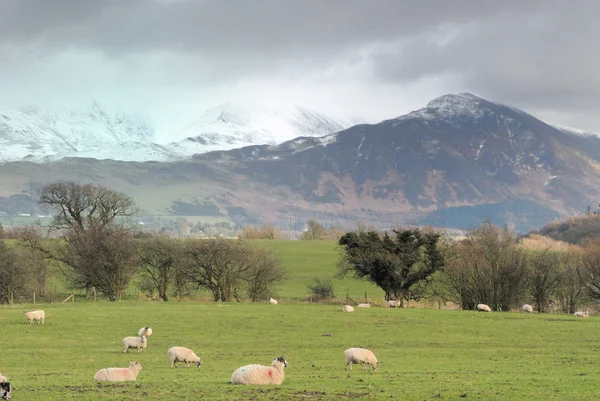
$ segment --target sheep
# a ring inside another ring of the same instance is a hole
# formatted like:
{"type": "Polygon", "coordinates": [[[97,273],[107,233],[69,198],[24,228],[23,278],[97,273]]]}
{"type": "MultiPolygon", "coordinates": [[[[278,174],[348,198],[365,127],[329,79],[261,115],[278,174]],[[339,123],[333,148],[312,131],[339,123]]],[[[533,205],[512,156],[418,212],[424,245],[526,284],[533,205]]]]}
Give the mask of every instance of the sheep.
{"type": "Polygon", "coordinates": [[[201,359],[190,349],[183,347],[171,347],[168,351],[168,360],[169,358],[171,368],[176,367],[176,362],[184,362],[184,367],[189,367],[192,362],[197,364],[197,367],[200,368],[202,364],[201,359]]]}
{"type": "Polygon", "coordinates": [[[4,400],[10,400],[11,398],[11,390],[12,392],[11,384],[7,381],[3,382],[0,382],[0,397],[4,400]]]}
{"type": "Polygon", "coordinates": [[[400,301],[396,300],[388,300],[386,303],[387,307],[392,308],[399,308],[400,306],[400,301]]]}
{"type": "Polygon", "coordinates": [[[277,300],[273,299],[274,298],[269,298],[268,303],[271,304],[277,305],[278,304],[277,300]]]}
{"type": "Polygon", "coordinates": [[[7,382],[8,380],[8,378],[0,373],[0,383],[7,382]]]}
{"type": "Polygon", "coordinates": [[[576,317],[585,317],[585,318],[589,317],[589,311],[581,312],[582,311],[578,311],[574,313],[575,318],[576,317]]]}
{"type": "Polygon", "coordinates": [[[345,370],[347,370],[349,366],[352,371],[352,364],[362,364],[364,370],[366,369],[366,365],[369,365],[373,367],[373,371],[377,370],[378,365],[378,361],[373,352],[367,349],[361,348],[350,348],[345,351],[346,365],[345,370]]]}
{"type": "Polygon", "coordinates": [[[341,311],[346,312],[353,312],[354,310],[354,308],[352,306],[348,305],[344,305],[343,310],[341,311]]]}
{"type": "Polygon", "coordinates": [[[24,312],[27,319],[30,323],[32,326],[37,319],[38,323],[39,324],[44,324],[45,316],[45,312],[42,310],[37,310],[33,311],[30,311],[24,312]]]}
{"type": "Polygon", "coordinates": [[[492,312],[491,308],[488,305],[484,304],[477,304],[476,309],[477,310],[481,312],[492,312]]]}
{"type": "Polygon", "coordinates": [[[234,384],[281,384],[284,379],[284,373],[283,369],[289,365],[282,355],[280,357],[273,359],[271,366],[265,366],[257,364],[252,364],[241,367],[234,371],[231,378],[231,382],[234,384]]]}
{"type": "Polygon", "coordinates": [[[153,333],[151,328],[147,326],[143,327],[138,331],[138,336],[142,337],[143,336],[150,337],[152,334],[153,333]]]}
{"type": "Polygon", "coordinates": [[[370,308],[371,306],[371,304],[369,303],[359,303],[357,306],[357,308],[370,308]]]}
{"type": "Polygon", "coordinates": [[[107,368],[101,369],[95,374],[94,379],[96,381],[135,381],[139,372],[143,369],[140,363],[136,361],[130,363],[129,368],[107,368]]]}
{"type": "Polygon", "coordinates": [[[533,311],[533,307],[531,305],[527,304],[524,304],[522,308],[523,312],[528,313],[532,313],[533,311]]]}
{"type": "Polygon", "coordinates": [[[124,353],[128,352],[129,347],[130,348],[137,348],[139,354],[140,353],[141,353],[143,349],[147,347],[147,337],[145,336],[137,337],[133,336],[129,336],[131,337],[126,337],[122,340],[124,348],[124,353]]]}

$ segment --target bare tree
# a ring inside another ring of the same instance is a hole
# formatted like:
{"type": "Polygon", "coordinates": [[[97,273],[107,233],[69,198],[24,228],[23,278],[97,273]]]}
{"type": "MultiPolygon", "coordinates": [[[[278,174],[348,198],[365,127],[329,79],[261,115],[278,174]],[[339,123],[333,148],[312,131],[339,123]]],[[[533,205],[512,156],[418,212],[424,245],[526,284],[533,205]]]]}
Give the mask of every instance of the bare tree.
{"type": "Polygon", "coordinates": [[[565,313],[574,313],[582,297],[584,287],[581,279],[581,275],[579,267],[582,263],[582,252],[572,249],[559,255],[560,265],[558,285],[556,289],[556,295],[561,311],[565,313]]]}
{"type": "Polygon", "coordinates": [[[0,241],[0,303],[8,303],[11,298],[11,294],[17,295],[25,288],[29,278],[29,273],[25,266],[20,262],[16,250],[5,245],[3,241],[0,241]]]}
{"type": "Polygon", "coordinates": [[[276,285],[284,281],[286,276],[284,271],[281,267],[282,263],[280,259],[275,256],[272,252],[263,248],[251,247],[247,251],[247,256],[251,261],[251,266],[246,277],[247,292],[250,299],[254,302],[268,299],[272,294],[271,293],[276,285]]]}
{"type": "Polygon", "coordinates": [[[212,292],[214,301],[228,302],[235,299],[239,301],[243,298],[244,292],[249,290],[254,299],[268,292],[269,286],[282,280],[282,276],[279,272],[279,262],[263,250],[257,250],[244,241],[223,239],[199,240],[189,241],[184,249],[185,265],[185,273],[187,280],[193,283],[198,287],[206,288],[212,292]]]}
{"type": "Polygon", "coordinates": [[[499,228],[487,222],[468,234],[466,239],[455,247],[456,257],[446,270],[448,282],[458,297],[463,309],[473,309],[477,303],[485,303],[489,305],[495,310],[508,310],[513,306],[517,305],[523,293],[526,275],[526,264],[523,251],[517,247],[517,239],[516,234],[505,228],[499,228]]]}
{"type": "Polygon", "coordinates": [[[583,253],[582,264],[580,270],[582,282],[590,296],[595,299],[600,299],[600,240],[587,241],[583,253]]]}
{"type": "Polygon", "coordinates": [[[119,225],[118,218],[131,216],[138,211],[131,197],[124,194],[104,187],[88,184],[82,185],[71,182],[59,182],[42,187],[38,202],[51,207],[57,214],[54,220],[55,227],[61,234],[62,246],[54,248],[43,245],[40,241],[36,245],[30,241],[31,245],[48,256],[67,265],[62,270],[72,288],[89,290],[93,287],[112,301],[118,300],[128,285],[135,268],[136,253],[132,235],[129,230],[119,225]]]}
{"type": "Polygon", "coordinates": [[[321,240],[326,235],[327,231],[324,226],[316,221],[311,219],[307,223],[307,229],[302,235],[302,239],[307,240],[321,240]]]}
{"type": "Polygon", "coordinates": [[[169,289],[174,283],[177,277],[181,262],[181,255],[179,242],[168,238],[156,236],[152,238],[143,240],[140,245],[139,253],[141,272],[141,279],[142,287],[158,291],[158,297],[164,301],[168,301],[168,293],[169,289]]]}
{"type": "Polygon", "coordinates": [[[559,283],[560,274],[559,269],[559,260],[558,255],[554,252],[547,249],[543,251],[534,251],[527,256],[528,273],[527,284],[528,290],[534,301],[536,310],[541,313],[546,311],[553,295],[559,283]]]}

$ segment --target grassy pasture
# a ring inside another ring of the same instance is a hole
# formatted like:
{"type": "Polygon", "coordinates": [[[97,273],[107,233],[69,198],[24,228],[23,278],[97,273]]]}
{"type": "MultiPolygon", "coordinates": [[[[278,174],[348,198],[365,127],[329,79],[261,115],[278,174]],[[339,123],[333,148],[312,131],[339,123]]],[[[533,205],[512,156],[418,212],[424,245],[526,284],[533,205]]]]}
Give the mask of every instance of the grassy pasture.
{"type": "Polygon", "coordinates": [[[360,398],[367,400],[458,400],[462,399],[501,400],[597,399],[598,385],[595,380],[600,373],[600,355],[595,351],[599,346],[600,318],[577,319],[571,316],[510,313],[480,313],[469,311],[371,308],[343,314],[338,305],[171,303],[134,302],[45,304],[46,324],[29,327],[22,313],[34,305],[0,306],[0,370],[14,385],[14,400],[129,400],[133,399],[280,400],[338,400],[360,398]],[[282,386],[250,387],[229,384],[231,373],[239,366],[250,363],[269,364],[272,358],[284,353],[289,363],[282,386]],[[104,384],[93,383],[93,376],[99,368],[124,366],[136,359],[144,366],[136,382],[104,384]],[[381,362],[378,370],[363,372],[356,364],[352,372],[344,371],[344,350],[352,346],[363,346],[373,350],[381,362]],[[173,344],[193,348],[203,360],[203,368],[169,369],[166,352],[173,344]],[[122,353],[121,338],[135,333],[142,325],[151,325],[154,333],[142,355],[122,353]]]}

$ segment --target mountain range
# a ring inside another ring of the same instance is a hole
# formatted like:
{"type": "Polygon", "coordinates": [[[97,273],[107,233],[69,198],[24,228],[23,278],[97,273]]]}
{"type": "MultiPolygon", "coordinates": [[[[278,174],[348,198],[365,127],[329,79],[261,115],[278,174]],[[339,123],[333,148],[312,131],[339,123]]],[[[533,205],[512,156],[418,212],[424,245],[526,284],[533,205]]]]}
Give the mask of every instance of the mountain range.
{"type": "MultiPolygon", "coordinates": [[[[360,124],[321,136],[317,130],[282,143],[254,145],[205,153],[195,152],[194,156],[167,162],[139,162],[70,158],[38,164],[29,162],[8,162],[0,165],[0,195],[27,194],[34,196],[35,189],[57,179],[97,183],[121,190],[132,195],[149,214],[226,217],[241,223],[271,222],[285,227],[290,215],[296,220],[305,221],[310,218],[354,227],[357,221],[390,227],[406,224],[422,224],[458,228],[473,228],[486,218],[497,224],[507,224],[521,231],[536,228],[558,217],[583,213],[588,205],[596,205],[600,196],[600,137],[583,131],[549,124],[521,110],[483,99],[468,93],[445,95],[435,99],[419,110],[375,124],[360,124]]],[[[202,146],[218,140],[219,127],[200,133],[190,128],[202,146]]],[[[308,113],[313,127],[333,127],[336,121],[308,113]]],[[[221,116],[230,124],[245,125],[234,114],[221,116]]],[[[136,129],[128,129],[131,138],[143,141],[136,129]]],[[[251,140],[265,140],[257,136],[251,140]]]]}
{"type": "Polygon", "coordinates": [[[0,162],[25,161],[40,163],[71,157],[120,160],[125,161],[171,161],[184,160],[195,154],[218,150],[224,150],[258,144],[269,144],[274,145],[299,136],[319,136],[340,131],[354,124],[355,120],[347,118],[333,118],[304,107],[296,106],[274,109],[226,103],[202,110],[195,116],[158,125],[150,116],[111,110],[94,101],[90,106],[75,109],[42,107],[37,105],[27,105],[0,110],[0,162]]]}

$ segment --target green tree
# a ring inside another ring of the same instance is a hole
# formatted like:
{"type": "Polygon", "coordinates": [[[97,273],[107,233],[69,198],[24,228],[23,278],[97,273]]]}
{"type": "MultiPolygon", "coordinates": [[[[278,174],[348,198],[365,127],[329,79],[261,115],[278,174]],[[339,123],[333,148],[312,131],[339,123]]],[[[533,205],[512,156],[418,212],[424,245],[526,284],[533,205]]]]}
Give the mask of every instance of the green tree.
{"type": "Polygon", "coordinates": [[[438,248],[441,235],[433,230],[404,229],[402,230],[393,230],[393,236],[387,233],[381,234],[374,231],[365,231],[349,232],[340,237],[339,244],[342,249],[342,257],[340,261],[340,275],[344,276],[351,272],[356,278],[367,279],[381,288],[385,293],[386,299],[399,298],[408,300],[412,299],[410,293],[411,287],[429,279],[433,274],[444,266],[444,256],[438,248]]]}

